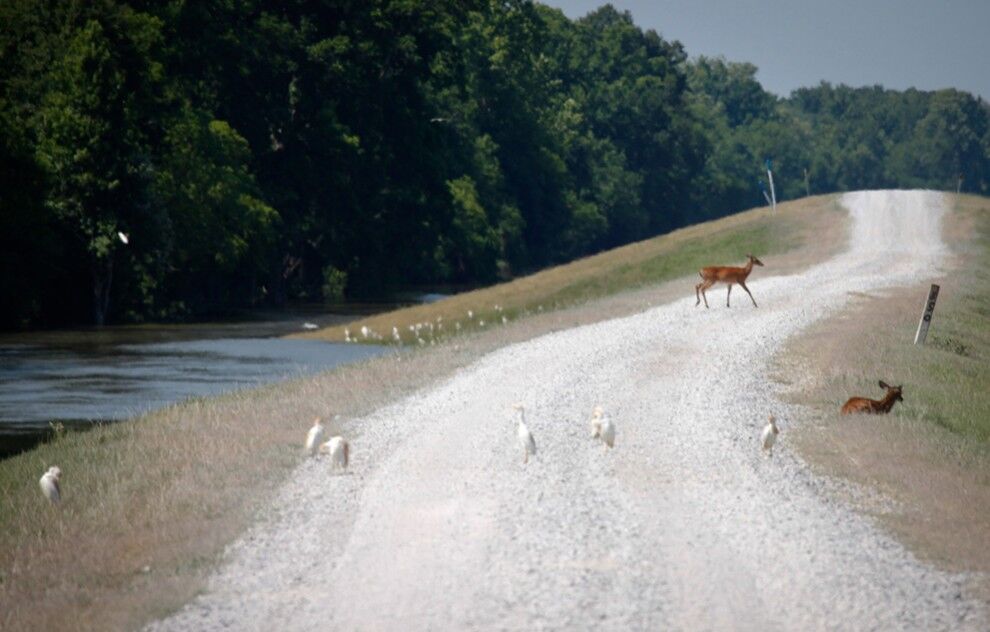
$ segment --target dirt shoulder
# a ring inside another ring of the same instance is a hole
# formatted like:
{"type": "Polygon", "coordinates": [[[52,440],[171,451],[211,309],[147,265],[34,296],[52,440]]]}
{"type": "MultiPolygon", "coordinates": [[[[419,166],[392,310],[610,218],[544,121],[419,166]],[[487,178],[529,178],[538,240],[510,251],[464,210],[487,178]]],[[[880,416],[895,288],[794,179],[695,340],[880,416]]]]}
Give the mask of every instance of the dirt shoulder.
{"type": "Polygon", "coordinates": [[[776,372],[791,402],[802,405],[805,416],[787,439],[818,473],[854,483],[853,501],[883,524],[921,558],[949,571],[975,573],[972,588],[975,597],[990,601],[990,444],[988,437],[990,411],[990,279],[988,275],[987,227],[990,199],[963,196],[946,219],[943,234],[955,252],[952,266],[935,282],[942,287],[927,345],[917,348],[912,341],[929,286],[928,282],[879,294],[857,296],[852,306],[790,341],[776,361],[776,372]],[[904,387],[904,402],[886,416],[840,416],[837,410],[848,397],[856,395],[878,398],[883,395],[876,382],[881,379],[904,387]]]}

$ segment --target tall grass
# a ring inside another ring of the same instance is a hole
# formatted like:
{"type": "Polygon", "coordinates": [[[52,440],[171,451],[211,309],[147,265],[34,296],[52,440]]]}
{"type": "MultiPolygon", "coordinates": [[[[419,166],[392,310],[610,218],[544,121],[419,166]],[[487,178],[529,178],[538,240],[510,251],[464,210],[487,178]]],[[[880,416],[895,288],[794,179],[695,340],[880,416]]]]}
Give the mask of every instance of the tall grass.
{"type": "Polygon", "coordinates": [[[512,315],[509,326],[464,325],[461,330],[475,332],[453,344],[408,349],[315,376],[208,399],[195,399],[128,421],[83,432],[72,432],[28,452],[0,462],[0,630],[130,630],[177,608],[201,590],[223,547],[242,533],[301,459],[301,444],[313,416],[340,413],[345,421],[329,430],[357,438],[353,448],[360,451],[360,427],[347,421],[432,383],[494,348],[561,328],[642,310],[642,295],[690,295],[694,278],[664,290],[656,282],[694,272],[701,264],[740,261],[749,249],[758,255],[794,248],[787,265],[808,265],[822,255],[824,227],[843,224],[831,198],[816,198],[779,207],[778,218],[759,210],[688,229],[482,291],[363,321],[386,333],[394,323],[464,322],[467,309],[474,309],[476,322],[501,312],[512,315]],[[38,478],[53,463],[62,467],[64,500],[59,508],[49,506],[38,489],[38,478]],[[553,311],[554,305],[579,304],[571,309],[553,311]],[[640,286],[640,292],[616,293],[640,286]]]}

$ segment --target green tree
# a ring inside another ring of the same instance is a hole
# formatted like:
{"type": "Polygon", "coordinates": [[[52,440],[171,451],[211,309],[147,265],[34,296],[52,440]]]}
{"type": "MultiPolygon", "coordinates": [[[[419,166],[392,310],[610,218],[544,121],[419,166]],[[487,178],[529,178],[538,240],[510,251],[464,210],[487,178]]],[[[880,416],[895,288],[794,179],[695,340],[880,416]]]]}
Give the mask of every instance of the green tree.
{"type": "Polygon", "coordinates": [[[48,290],[58,276],[59,241],[52,218],[42,203],[44,192],[42,175],[21,128],[6,109],[6,104],[0,101],[0,283],[3,287],[4,309],[0,311],[0,328],[22,327],[33,322],[43,322],[48,308],[48,290]]]}
{"type": "Polygon", "coordinates": [[[60,222],[69,228],[82,245],[88,256],[92,282],[92,317],[95,324],[104,324],[108,312],[114,269],[114,254],[121,247],[117,232],[129,233],[147,209],[145,195],[150,172],[143,133],[140,128],[138,106],[139,93],[133,86],[142,78],[129,75],[121,59],[122,49],[116,48],[99,21],[90,18],[80,29],[67,33],[64,54],[55,64],[48,78],[49,87],[36,116],[38,160],[47,172],[49,187],[46,204],[60,222]]]}
{"type": "Polygon", "coordinates": [[[260,190],[249,168],[251,155],[247,142],[227,122],[214,120],[202,113],[187,112],[169,127],[164,139],[165,147],[154,187],[156,199],[167,211],[170,221],[169,260],[173,269],[169,280],[171,301],[189,303],[186,307],[197,312],[225,305],[249,304],[258,297],[261,285],[257,280],[266,278],[279,222],[279,214],[262,199],[260,190]]]}

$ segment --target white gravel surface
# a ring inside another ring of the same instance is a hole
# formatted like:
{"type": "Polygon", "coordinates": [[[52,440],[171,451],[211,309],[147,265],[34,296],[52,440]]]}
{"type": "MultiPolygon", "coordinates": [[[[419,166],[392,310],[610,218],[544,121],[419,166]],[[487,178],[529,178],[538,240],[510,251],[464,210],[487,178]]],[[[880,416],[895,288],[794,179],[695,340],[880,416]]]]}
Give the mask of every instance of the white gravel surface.
{"type": "Polygon", "coordinates": [[[793,420],[768,377],[768,360],[788,337],[845,305],[851,293],[901,285],[935,275],[946,252],[939,230],[947,199],[935,192],[878,191],[848,194],[842,200],[854,219],[849,250],[824,264],[790,277],[767,256],[748,284],[760,306],[757,310],[737,287],[733,308],[726,309],[724,285],[710,291],[711,309],[695,308],[692,287],[685,285],[685,299],[629,317],[555,333],[491,353],[442,384],[355,422],[351,472],[336,476],[325,461],[311,459],[300,466],[266,518],[230,549],[208,592],[151,630],[602,629],[701,630],[988,630],[983,607],[962,597],[963,578],[945,574],[921,563],[874,524],[825,492],[825,485],[789,449],[787,435],[793,420]],[[540,452],[524,467],[515,436],[514,402],[523,402],[540,452]],[[589,435],[589,418],[594,405],[603,405],[618,427],[615,450],[607,451],[589,435]],[[770,411],[776,412],[782,431],[772,460],[762,456],[758,437],[770,411]]]}

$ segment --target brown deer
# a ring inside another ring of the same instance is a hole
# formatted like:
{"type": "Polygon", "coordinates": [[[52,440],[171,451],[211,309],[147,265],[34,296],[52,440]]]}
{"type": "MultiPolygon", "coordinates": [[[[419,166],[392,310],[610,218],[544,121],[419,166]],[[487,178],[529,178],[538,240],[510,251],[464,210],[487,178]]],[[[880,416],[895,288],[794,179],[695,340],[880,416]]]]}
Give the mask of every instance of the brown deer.
{"type": "Polygon", "coordinates": [[[756,302],[746,285],[745,281],[751,272],[754,264],[764,266],[762,262],[752,255],[747,254],[748,262],[745,267],[723,267],[715,266],[702,268],[699,273],[703,281],[696,286],[696,308],[704,298],[705,308],[709,307],[705,293],[708,288],[719,282],[728,284],[727,301],[728,308],[732,285],[737,282],[748,294],[756,307],[756,302]]]}
{"type": "Polygon", "coordinates": [[[841,414],[854,414],[858,413],[873,414],[886,414],[891,410],[895,402],[902,401],[902,386],[890,386],[880,379],[879,386],[887,390],[886,394],[882,400],[875,400],[862,397],[851,397],[842,407],[841,414]]]}

